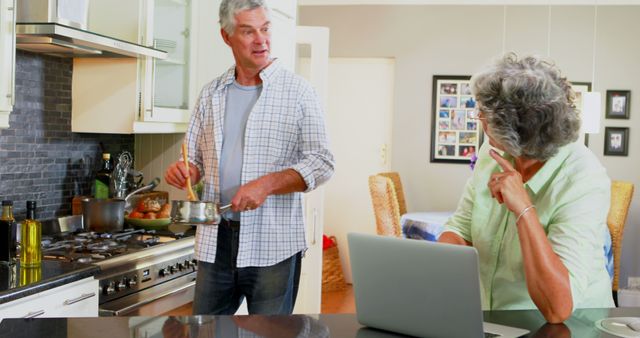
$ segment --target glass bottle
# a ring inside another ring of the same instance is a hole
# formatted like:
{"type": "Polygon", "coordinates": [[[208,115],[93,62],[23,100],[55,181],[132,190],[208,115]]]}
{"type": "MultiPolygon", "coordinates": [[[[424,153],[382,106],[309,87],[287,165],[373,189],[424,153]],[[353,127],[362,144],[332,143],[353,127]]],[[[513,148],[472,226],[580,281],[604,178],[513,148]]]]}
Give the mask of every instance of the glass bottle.
{"type": "Polygon", "coordinates": [[[2,200],[2,214],[0,217],[0,261],[11,263],[15,263],[16,254],[15,231],[15,220],[13,214],[13,202],[9,200],[2,200]]]}
{"type": "Polygon", "coordinates": [[[41,266],[35,267],[26,267],[20,266],[20,277],[19,286],[23,286],[31,284],[40,281],[42,278],[42,270],[41,266]]]}
{"type": "Polygon", "coordinates": [[[21,226],[21,244],[20,263],[21,267],[39,267],[41,263],[42,250],[41,249],[41,223],[36,218],[36,201],[27,201],[27,216],[21,226]]]}
{"type": "Polygon", "coordinates": [[[110,153],[102,153],[102,162],[101,169],[97,172],[96,177],[94,181],[94,197],[97,199],[106,199],[110,197],[109,193],[111,180],[112,170],[110,159],[110,153]]]}

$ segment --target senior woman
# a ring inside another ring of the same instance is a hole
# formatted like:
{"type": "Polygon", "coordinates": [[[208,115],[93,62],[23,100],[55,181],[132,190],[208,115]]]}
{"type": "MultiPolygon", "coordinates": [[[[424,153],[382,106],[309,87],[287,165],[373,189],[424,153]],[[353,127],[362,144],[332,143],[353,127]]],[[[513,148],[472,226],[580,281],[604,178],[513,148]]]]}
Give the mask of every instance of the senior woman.
{"type": "Polygon", "coordinates": [[[481,147],[473,175],[467,183],[455,214],[449,219],[439,242],[474,246],[479,253],[483,308],[493,310],[538,308],[549,323],[559,323],[569,318],[574,308],[599,307],[613,307],[610,279],[605,267],[603,234],[610,202],[610,179],[596,157],[583,145],[577,142],[580,125],[580,116],[573,102],[574,94],[569,83],[551,63],[536,57],[519,58],[511,53],[471,79],[472,90],[478,102],[474,118],[480,120],[488,141],[481,147]]]}

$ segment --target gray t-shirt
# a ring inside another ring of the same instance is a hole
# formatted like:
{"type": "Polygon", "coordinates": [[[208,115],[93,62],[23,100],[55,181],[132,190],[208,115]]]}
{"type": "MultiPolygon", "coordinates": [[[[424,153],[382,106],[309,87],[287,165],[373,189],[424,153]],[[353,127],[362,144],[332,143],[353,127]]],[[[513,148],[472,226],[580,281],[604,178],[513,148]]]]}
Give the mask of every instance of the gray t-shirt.
{"type": "MultiPolygon", "coordinates": [[[[251,111],[261,93],[262,85],[252,86],[243,86],[234,81],[227,92],[225,113],[224,118],[224,131],[219,170],[220,182],[221,204],[229,204],[239,188],[241,184],[241,175],[243,163],[243,157],[245,130],[248,118],[251,111]]],[[[232,213],[230,212],[223,215],[228,219],[239,221],[240,217],[239,213],[232,213]]]]}

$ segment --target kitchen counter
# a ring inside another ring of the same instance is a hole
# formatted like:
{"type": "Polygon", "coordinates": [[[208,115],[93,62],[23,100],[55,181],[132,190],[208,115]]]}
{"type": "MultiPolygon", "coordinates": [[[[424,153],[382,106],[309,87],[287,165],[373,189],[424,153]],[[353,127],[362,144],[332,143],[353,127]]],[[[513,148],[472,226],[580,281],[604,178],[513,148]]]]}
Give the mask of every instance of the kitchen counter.
{"type": "Polygon", "coordinates": [[[21,269],[19,262],[13,266],[5,264],[0,264],[0,304],[8,302],[76,281],[93,276],[99,272],[99,267],[94,265],[52,260],[43,260],[40,269],[21,269]]]}
{"type": "MultiPolygon", "coordinates": [[[[357,337],[362,338],[407,337],[364,327],[358,323],[355,314],[327,314],[323,315],[263,316],[199,316],[177,317],[126,317],[66,318],[7,319],[0,322],[0,337],[91,337],[95,338],[130,337],[170,337],[175,338],[198,337],[338,337],[342,338],[357,337]]],[[[503,311],[488,311],[483,313],[485,321],[524,328],[531,332],[526,337],[556,337],[560,338],[579,337],[583,338],[614,337],[597,329],[594,322],[609,317],[640,317],[640,308],[615,308],[611,309],[579,309],[563,324],[548,325],[538,310],[503,311]]]]}

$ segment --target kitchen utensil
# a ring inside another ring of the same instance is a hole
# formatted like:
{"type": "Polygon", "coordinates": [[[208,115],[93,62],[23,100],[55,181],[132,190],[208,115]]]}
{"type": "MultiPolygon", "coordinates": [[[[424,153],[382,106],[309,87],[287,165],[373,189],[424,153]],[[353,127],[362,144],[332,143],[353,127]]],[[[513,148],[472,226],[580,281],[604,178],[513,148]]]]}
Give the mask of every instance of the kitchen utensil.
{"type": "Polygon", "coordinates": [[[182,146],[183,161],[187,171],[186,181],[186,185],[188,196],[187,196],[189,201],[197,201],[198,199],[194,192],[193,191],[191,184],[189,165],[187,149],[186,143],[183,143],[182,146]]]}
{"type": "Polygon", "coordinates": [[[127,151],[123,151],[118,157],[117,163],[115,168],[112,173],[111,186],[112,191],[115,198],[122,198],[126,195],[127,187],[127,173],[131,166],[132,162],[132,158],[131,154],[127,151]]]}
{"type": "Polygon", "coordinates": [[[124,222],[124,212],[130,208],[127,202],[130,197],[139,192],[154,189],[161,180],[156,177],[151,183],[132,192],[123,199],[98,199],[90,198],[83,200],[83,217],[85,229],[98,232],[110,232],[122,230],[124,222]]]}
{"type": "Polygon", "coordinates": [[[231,203],[220,207],[218,203],[203,201],[194,201],[174,200],[172,202],[171,217],[172,223],[211,225],[218,225],[221,220],[221,214],[231,210],[231,203]]]}

